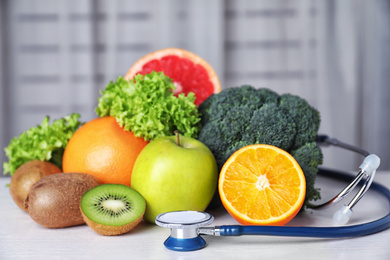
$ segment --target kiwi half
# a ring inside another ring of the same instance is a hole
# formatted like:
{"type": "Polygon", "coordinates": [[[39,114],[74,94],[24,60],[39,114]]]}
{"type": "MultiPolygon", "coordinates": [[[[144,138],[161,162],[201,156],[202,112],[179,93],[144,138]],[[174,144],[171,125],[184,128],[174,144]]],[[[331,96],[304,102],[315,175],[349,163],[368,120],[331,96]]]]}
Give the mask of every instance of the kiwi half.
{"type": "Polygon", "coordinates": [[[120,235],[128,232],[136,226],[142,220],[146,207],[146,203],[142,195],[133,189],[125,185],[119,184],[102,184],[86,192],[81,198],[80,207],[82,215],[86,224],[92,228],[96,232],[102,235],[120,235]]]}

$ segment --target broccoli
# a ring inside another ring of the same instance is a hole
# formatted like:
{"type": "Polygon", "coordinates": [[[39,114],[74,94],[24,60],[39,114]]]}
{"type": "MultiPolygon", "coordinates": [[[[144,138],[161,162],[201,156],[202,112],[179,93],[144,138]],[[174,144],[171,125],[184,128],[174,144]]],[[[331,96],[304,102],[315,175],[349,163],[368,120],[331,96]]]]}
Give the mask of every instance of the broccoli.
{"type": "Polygon", "coordinates": [[[286,108],[289,112],[289,113],[293,118],[297,125],[297,132],[292,149],[297,149],[307,143],[312,142],[316,140],[317,133],[319,129],[320,121],[320,117],[319,112],[308,104],[307,101],[297,96],[289,94],[285,94],[281,96],[280,103],[280,107],[286,108]]]}
{"type": "Polygon", "coordinates": [[[264,88],[257,89],[248,85],[226,89],[217,94],[213,94],[199,106],[202,127],[198,136],[198,140],[204,143],[213,153],[216,159],[219,171],[230,156],[239,149],[247,145],[259,143],[274,145],[290,153],[300,165],[305,175],[307,187],[305,203],[320,198],[319,190],[314,187],[315,179],[318,169],[318,165],[322,164],[322,152],[315,142],[320,123],[320,113],[306,101],[298,96],[287,94],[280,95],[270,89],[264,88]]]}
{"type": "Polygon", "coordinates": [[[310,143],[307,143],[302,146],[296,150],[290,151],[291,154],[296,160],[301,167],[305,175],[306,183],[306,192],[305,203],[307,206],[310,200],[315,200],[320,199],[320,190],[317,188],[315,188],[315,182],[318,170],[318,165],[321,165],[323,162],[323,155],[320,148],[315,141],[310,143]]]}
{"type": "Polygon", "coordinates": [[[201,105],[201,109],[203,112],[202,121],[202,125],[204,125],[208,122],[211,117],[213,121],[221,120],[225,118],[227,112],[229,112],[232,107],[250,106],[248,108],[254,111],[259,108],[265,103],[279,103],[279,95],[271,90],[265,89],[260,89],[258,90],[249,85],[245,85],[238,88],[228,88],[217,94],[214,94],[207,98],[201,105]]]}
{"type": "Polygon", "coordinates": [[[292,145],[293,145],[295,136],[297,131],[296,123],[287,111],[283,108],[274,103],[265,103],[262,107],[255,111],[253,113],[250,124],[248,125],[244,134],[243,139],[251,144],[260,143],[273,145],[285,150],[289,150],[292,145]],[[280,138],[275,138],[277,136],[280,138]]]}

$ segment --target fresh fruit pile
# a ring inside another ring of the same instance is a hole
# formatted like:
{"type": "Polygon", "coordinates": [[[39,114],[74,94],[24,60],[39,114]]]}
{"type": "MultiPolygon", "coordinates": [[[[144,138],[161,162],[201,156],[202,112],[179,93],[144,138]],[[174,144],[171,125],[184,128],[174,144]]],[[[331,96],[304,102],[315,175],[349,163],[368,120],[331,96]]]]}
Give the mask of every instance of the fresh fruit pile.
{"type": "MultiPolygon", "coordinates": [[[[243,129],[231,129],[225,118],[243,119],[244,114],[238,110],[228,114],[216,111],[216,107],[224,107],[224,100],[229,101],[228,92],[221,93],[221,86],[215,71],[204,59],[186,50],[175,48],[167,48],[148,54],[134,63],[125,76],[109,83],[101,93],[96,110],[97,118],[85,123],[78,121],[79,115],[73,114],[55,121],[50,125],[47,117],[40,126],[30,129],[13,140],[5,150],[9,160],[4,166],[4,172],[11,175],[10,193],[16,204],[28,213],[35,222],[50,229],[86,224],[97,233],[110,236],[128,233],[144,219],[152,224],[158,214],[169,211],[188,210],[205,211],[215,195],[220,195],[222,204],[232,216],[243,224],[282,225],[291,220],[300,210],[304,202],[306,189],[305,175],[294,157],[277,145],[262,144],[248,137],[245,144],[240,142],[223,161],[216,151],[230,142],[217,144],[219,140],[229,140],[229,133],[251,135],[243,129]],[[210,128],[204,129],[202,123],[212,120],[216,131],[210,128]],[[222,139],[210,138],[221,129],[224,134],[222,139]],[[198,134],[205,140],[205,132],[212,134],[207,139],[213,142],[202,142],[198,134]]],[[[240,100],[250,100],[256,96],[240,91],[240,100]]],[[[247,106],[245,111],[253,114],[253,108],[247,106]]],[[[288,138],[283,130],[284,138],[293,142],[295,137],[288,138]]],[[[272,119],[273,114],[267,113],[265,118],[272,119]]],[[[272,140],[283,139],[276,134],[272,140]]],[[[281,117],[285,107],[277,113],[281,117]]]]}

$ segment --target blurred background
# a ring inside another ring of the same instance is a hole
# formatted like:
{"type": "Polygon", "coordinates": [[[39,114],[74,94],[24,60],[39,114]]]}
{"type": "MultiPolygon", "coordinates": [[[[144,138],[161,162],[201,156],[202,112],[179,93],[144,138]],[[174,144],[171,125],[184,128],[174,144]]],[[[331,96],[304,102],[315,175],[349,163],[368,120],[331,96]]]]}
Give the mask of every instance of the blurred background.
{"type": "MultiPolygon", "coordinates": [[[[224,88],[249,84],[258,88],[265,87],[280,93],[289,93],[300,95],[320,111],[322,120],[320,132],[378,154],[382,159],[381,170],[390,170],[389,158],[390,154],[390,101],[390,1],[384,0],[326,0],[212,0],[24,0],[0,0],[0,131],[1,161],[7,160],[3,151],[11,139],[31,127],[41,123],[46,114],[53,120],[74,112],[81,114],[81,121],[87,121],[97,116],[94,111],[100,91],[110,81],[124,75],[134,62],[145,54],[166,47],[179,47],[194,52],[208,61],[216,70],[224,88]]],[[[360,156],[334,148],[326,148],[324,166],[356,171],[362,160],[360,156]]]]}

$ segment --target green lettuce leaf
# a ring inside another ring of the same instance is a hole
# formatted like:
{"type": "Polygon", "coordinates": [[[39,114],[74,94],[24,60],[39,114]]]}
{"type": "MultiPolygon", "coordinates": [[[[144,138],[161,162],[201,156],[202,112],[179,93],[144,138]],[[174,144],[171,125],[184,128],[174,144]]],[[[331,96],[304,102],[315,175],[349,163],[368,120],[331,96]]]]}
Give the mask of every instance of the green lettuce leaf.
{"type": "Polygon", "coordinates": [[[120,77],[114,82],[110,82],[105,89],[100,92],[102,96],[98,100],[98,105],[96,109],[97,116],[114,116],[121,127],[128,131],[132,131],[135,136],[144,138],[146,141],[155,139],[159,137],[173,135],[174,130],[178,130],[182,135],[195,138],[200,130],[200,116],[197,107],[194,103],[195,99],[194,93],[190,93],[186,96],[180,93],[177,98],[173,93],[175,87],[171,79],[162,72],[154,72],[144,75],[139,74],[135,76],[134,80],[128,81],[120,77]]]}
{"type": "Polygon", "coordinates": [[[70,138],[81,124],[78,119],[79,119],[80,115],[74,113],[63,118],[54,120],[52,124],[50,125],[48,116],[46,116],[40,125],[31,128],[11,140],[8,146],[4,149],[5,153],[9,160],[9,162],[4,162],[3,164],[4,176],[8,173],[12,176],[16,169],[24,163],[28,161],[38,159],[36,160],[49,161],[62,169],[62,156],[65,148],[70,138]]]}

